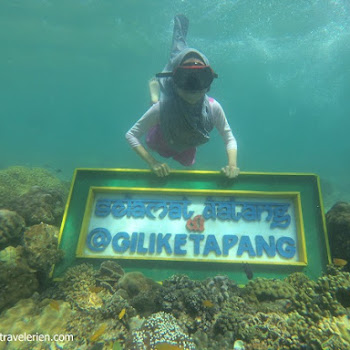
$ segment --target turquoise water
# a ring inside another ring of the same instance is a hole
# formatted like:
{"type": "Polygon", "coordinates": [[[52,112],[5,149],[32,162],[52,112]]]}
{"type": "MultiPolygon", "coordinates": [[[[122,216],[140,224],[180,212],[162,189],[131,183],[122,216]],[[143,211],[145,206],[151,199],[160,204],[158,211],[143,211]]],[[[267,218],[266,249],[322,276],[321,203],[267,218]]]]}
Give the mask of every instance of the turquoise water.
{"type": "MultiPolygon", "coordinates": [[[[349,163],[350,143],[348,134],[350,127],[350,2],[346,0],[262,0],[234,1],[122,0],[118,1],[96,0],[1,0],[0,5],[0,101],[1,114],[0,145],[1,152],[0,168],[15,165],[40,166],[62,171],[60,176],[69,179],[75,167],[100,167],[147,168],[129,147],[123,135],[149,107],[147,81],[164,67],[167,60],[172,36],[173,16],[178,13],[185,13],[190,19],[188,43],[204,52],[219,75],[209,94],[222,104],[238,142],[240,168],[244,171],[311,172],[319,174],[324,181],[326,190],[334,200],[350,200],[349,163]]],[[[219,135],[213,132],[211,142],[199,149],[197,162],[193,169],[219,170],[226,162],[224,146],[219,135]]],[[[170,162],[172,168],[183,169],[181,165],[170,162]]]]}

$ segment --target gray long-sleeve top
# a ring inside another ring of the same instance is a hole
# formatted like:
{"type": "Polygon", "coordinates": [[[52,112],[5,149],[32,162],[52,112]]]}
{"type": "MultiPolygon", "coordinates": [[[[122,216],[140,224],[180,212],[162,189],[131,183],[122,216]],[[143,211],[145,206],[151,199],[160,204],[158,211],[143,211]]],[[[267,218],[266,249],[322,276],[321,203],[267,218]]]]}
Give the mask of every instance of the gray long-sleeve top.
{"type": "MultiPolygon", "coordinates": [[[[140,140],[142,136],[150,130],[150,128],[160,123],[160,103],[158,102],[151,107],[132,127],[126,134],[126,138],[131,147],[136,147],[141,144],[140,140]]],[[[232,133],[230,126],[227,120],[224,112],[220,104],[214,99],[210,97],[209,100],[209,105],[211,109],[211,114],[213,119],[213,123],[219,132],[223,139],[225,143],[227,150],[233,149],[237,149],[237,143],[235,138],[232,133]]]]}

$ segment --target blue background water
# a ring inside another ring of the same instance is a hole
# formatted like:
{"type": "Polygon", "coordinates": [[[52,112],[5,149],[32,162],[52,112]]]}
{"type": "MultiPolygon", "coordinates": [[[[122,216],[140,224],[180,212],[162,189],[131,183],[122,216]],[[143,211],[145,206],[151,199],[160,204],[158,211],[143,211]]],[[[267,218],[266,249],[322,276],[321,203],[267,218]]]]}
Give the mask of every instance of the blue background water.
{"type": "MultiPolygon", "coordinates": [[[[149,107],[147,81],[165,65],[169,54],[174,14],[185,13],[190,19],[188,44],[204,52],[219,75],[210,92],[223,106],[239,145],[239,166],[243,171],[316,172],[324,181],[326,192],[335,200],[350,200],[350,140],[350,0],[244,0],[239,1],[193,0],[118,0],[1,0],[0,5],[0,147],[1,153],[0,168],[15,165],[40,166],[63,170],[60,176],[69,179],[75,167],[118,167],[147,168],[127,144],[123,135],[149,107]]],[[[219,135],[215,132],[210,143],[200,148],[195,169],[219,170],[227,162],[223,143],[219,135]]],[[[176,163],[169,162],[173,168],[184,169],[176,163]]]]}

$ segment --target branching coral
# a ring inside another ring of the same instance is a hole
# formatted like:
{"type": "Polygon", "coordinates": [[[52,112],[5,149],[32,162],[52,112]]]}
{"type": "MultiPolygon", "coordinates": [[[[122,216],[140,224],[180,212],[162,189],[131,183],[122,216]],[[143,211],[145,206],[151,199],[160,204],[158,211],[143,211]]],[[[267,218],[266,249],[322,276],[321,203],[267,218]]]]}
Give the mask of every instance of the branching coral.
{"type": "Polygon", "coordinates": [[[102,306],[102,301],[95,299],[96,293],[92,291],[95,286],[96,288],[95,280],[96,276],[96,272],[91,265],[87,264],[82,264],[68,269],[64,276],[62,283],[60,283],[60,288],[63,292],[67,300],[74,306],[81,310],[94,309],[97,307],[102,306]]]}

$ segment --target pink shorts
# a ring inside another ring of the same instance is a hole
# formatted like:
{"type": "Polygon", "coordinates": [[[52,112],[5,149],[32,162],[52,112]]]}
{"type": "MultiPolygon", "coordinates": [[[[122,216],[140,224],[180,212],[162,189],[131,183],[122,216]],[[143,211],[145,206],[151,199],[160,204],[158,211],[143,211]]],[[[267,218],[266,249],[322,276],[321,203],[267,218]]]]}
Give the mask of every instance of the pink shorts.
{"type": "Polygon", "coordinates": [[[197,148],[193,147],[181,152],[179,152],[170,148],[163,135],[159,123],[149,130],[146,138],[146,142],[149,148],[155,151],[163,157],[168,158],[172,157],[173,159],[177,161],[181,164],[185,166],[192,166],[195,162],[196,149],[197,148]]]}

